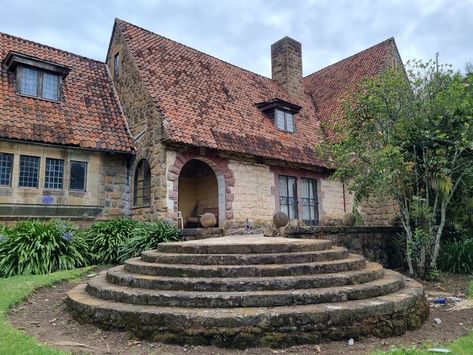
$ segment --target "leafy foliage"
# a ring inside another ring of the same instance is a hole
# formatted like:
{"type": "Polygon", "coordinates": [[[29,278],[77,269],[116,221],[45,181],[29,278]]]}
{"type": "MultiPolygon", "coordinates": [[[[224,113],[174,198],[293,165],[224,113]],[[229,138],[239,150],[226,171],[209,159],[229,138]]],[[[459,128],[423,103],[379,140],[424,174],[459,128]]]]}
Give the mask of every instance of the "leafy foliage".
{"type": "Polygon", "coordinates": [[[146,250],[155,249],[158,243],[174,241],[178,240],[179,236],[178,230],[174,227],[162,221],[151,223],[138,223],[133,230],[133,235],[124,245],[120,250],[120,260],[124,261],[135,256],[139,256],[141,252],[146,250]]]}
{"type": "Polygon", "coordinates": [[[84,233],[87,242],[90,246],[90,251],[92,255],[92,260],[94,264],[118,264],[122,258],[120,256],[121,250],[132,237],[134,228],[139,225],[140,222],[125,218],[117,218],[106,221],[99,221],[90,226],[84,233]]]}
{"type": "Polygon", "coordinates": [[[442,270],[454,273],[458,273],[467,274],[473,273],[473,239],[466,239],[453,240],[443,244],[439,258],[439,268],[442,270]]]}
{"type": "Polygon", "coordinates": [[[16,275],[37,274],[45,274],[60,270],[68,270],[88,265],[87,257],[89,250],[88,245],[77,230],[72,224],[58,220],[45,221],[35,220],[25,220],[17,222],[12,228],[3,227],[1,232],[0,241],[0,275],[4,277],[8,277],[16,275]]]}
{"type": "Polygon", "coordinates": [[[357,203],[371,195],[386,196],[396,200],[400,208],[400,218],[406,238],[406,253],[410,274],[418,273],[422,277],[430,274],[435,269],[440,245],[440,240],[454,201],[458,199],[469,201],[466,197],[460,197],[462,191],[472,191],[468,185],[473,177],[473,75],[463,76],[450,70],[448,66],[439,66],[432,62],[413,61],[406,71],[388,69],[378,76],[367,79],[356,92],[344,99],[344,120],[324,120],[324,132],[330,132],[328,141],[316,146],[317,153],[332,161],[337,168],[335,176],[348,182],[357,203]]]}

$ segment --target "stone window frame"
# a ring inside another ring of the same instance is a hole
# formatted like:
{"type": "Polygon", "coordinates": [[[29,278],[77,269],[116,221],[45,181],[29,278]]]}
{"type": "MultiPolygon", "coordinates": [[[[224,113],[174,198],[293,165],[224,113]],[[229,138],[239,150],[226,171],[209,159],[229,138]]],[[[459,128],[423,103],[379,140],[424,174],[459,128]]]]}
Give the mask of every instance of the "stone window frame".
{"type": "Polygon", "coordinates": [[[150,165],[147,159],[143,158],[138,161],[138,162],[135,168],[133,180],[133,208],[145,208],[151,206],[151,170],[150,165]],[[141,195],[139,196],[139,191],[141,191],[141,195]],[[141,202],[139,202],[139,198],[141,198],[141,202]]]}

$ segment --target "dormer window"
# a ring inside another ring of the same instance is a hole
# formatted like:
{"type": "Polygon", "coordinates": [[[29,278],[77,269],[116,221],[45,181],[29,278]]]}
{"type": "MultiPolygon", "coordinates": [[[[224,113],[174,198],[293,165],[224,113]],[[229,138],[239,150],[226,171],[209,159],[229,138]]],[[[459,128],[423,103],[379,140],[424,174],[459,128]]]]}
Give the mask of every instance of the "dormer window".
{"type": "Polygon", "coordinates": [[[40,60],[40,59],[19,53],[13,52],[9,52],[4,61],[7,70],[16,71],[16,88],[18,94],[38,98],[55,101],[59,101],[61,97],[61,88],[62,82],[69,72],[70,69],[58,64],[40,60]]]}
{"type": "Polygon", "coordinates": [[[276,124],[278,129],[289,132],[293,132],[295,131],[294,126],[294,116],[292,113],[278,109],[275,109],[275,118],[276,124]]]}
{"type": "Polygon", "coordinates": [[[295,115],[300,111],[301,107],[283,100],[277,98],[265,102],[257,103],[256,106],[271,119],[273,120],[276,127],[279,130],[291,133],[295,132],[295,115]]]}
{"type": "Polygon", "coordinates": [[[60,79],[59,75],[42,71],[24,66],[17,66],[17,89],[19,94],[57,101],[60,99],[60,79]]]}

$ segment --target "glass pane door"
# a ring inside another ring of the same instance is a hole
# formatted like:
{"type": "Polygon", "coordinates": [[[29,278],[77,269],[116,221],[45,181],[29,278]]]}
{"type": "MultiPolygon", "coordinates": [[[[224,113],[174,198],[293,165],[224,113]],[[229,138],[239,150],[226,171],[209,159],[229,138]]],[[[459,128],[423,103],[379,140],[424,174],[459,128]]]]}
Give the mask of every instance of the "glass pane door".
{"type": "Polygon", "coordinates": [[[298,219],[297,206],[297,185],[295,177],[281,175],[279,178],[280,186],[280,211],[288,215],[289,219],[298,219]]]}
{"type": "Polygon", "coordinates": [[[305,224],[312,225],[316,225],[319,223],[318,218],[318,211],[317,188],[317,183],[315,179],[301,178],[301,196],[303,220],[305,224]]]}

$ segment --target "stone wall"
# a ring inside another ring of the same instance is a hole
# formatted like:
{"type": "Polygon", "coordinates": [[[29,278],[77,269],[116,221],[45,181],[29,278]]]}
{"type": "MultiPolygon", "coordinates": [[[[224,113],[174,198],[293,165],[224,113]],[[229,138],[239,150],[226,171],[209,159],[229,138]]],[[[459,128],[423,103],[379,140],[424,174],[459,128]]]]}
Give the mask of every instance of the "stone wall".
{"type": "Polygon", "coordinates": [[[361,204],[359,210],[363,219],[363,224],[367,226],[371,226],[388,225],[392,224],[393,220],[399,211],[399,206],[393,198],[385,197],[370,197],[361,204]]]}
{"type": "Polygon", "coordinates": [[[331,226],[329,227],[320,226],[316,227],[288,227],[285,232],[287,237],[294,238],[318,238],[331,240],[335,245],[347,248],[350,252],[364,255],[368,260],[378,262],[388,268],[395,269],[403,267],[402,241],[401,236],[401,229],[397,227],[367,227],[363,226],[357,227],[341,227],[331,226]]]}
{"type": "Polygon", "coordinates": [[[269,165],[247,163],[235,160],[230,160],[229,165],[229,169],[233,172],[235,180],[235,185],[233,188],[234,199],[233,206],[234,217],[232,225],[237,226],[241,226],[248,219],[253,226],[257,227],[271,224],[273,214],[276,210],[275,202],[274,179],[274,173],[270,171],[269,165]]]}
{"type": "Polygon", "coordinates": [[[106,218],[126,214],[129,203],[129,193],[127,171],[127,157],[120,154],[113,155],[109,153],[39,144],[8,141],[0,141],[0,152],[13,154],[13,168],[11,180],[11,186],[0,187],[0,218],[4,220],[26,217],[59,217],[77,219],[85,219],[106,218]],[[19,187],[19,167],[20,155],[36,156],[40,158],[39,184],[37,188],[31,188],[19,187]],[[63,189],[45,189],[45,174],[46,158],[59,159],[64,160],[63,189]],[[85,191],[70,191],[69,186],[71,161],[79,161],[87,163],[85,191]]]}
{"type": "Polygon", "coordinates": [[[166,203],[167,186],[166,171],[166,150],[161,142],[163,134],[163,118],[156,108],[155,104],[147,90],[129,50],[123,41],[119,30],[115,28],[112,36],[111,45],[107,57],[107,66],[110,73],[114,73],[113,60],[116,53],[120,55],[119,73],[118,78],[113,78],[115,87],[131,133],[134,138],[134,144],[137,151],[136,156],[130,167],[130,177],[131,191],[133,192],[134,175],[136,166],[141,159],[147,159],[151,170],[151,205],[144,207],[131,206],[131,213],[134,218],[144,220],[154,220],[168,217],[168,207],[166,203]]]}
{"type": "Polygon", "coordinates": [[[331,220],[341,220],[346,213],[352,213],[353,200],[346,187],[340,181],[329,179],[328,177],[320,178],[320,208],[322,212],[321,216],[321,220],[326,223],[331,220]]]}

